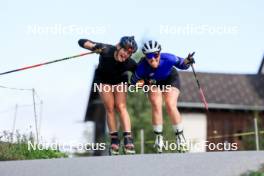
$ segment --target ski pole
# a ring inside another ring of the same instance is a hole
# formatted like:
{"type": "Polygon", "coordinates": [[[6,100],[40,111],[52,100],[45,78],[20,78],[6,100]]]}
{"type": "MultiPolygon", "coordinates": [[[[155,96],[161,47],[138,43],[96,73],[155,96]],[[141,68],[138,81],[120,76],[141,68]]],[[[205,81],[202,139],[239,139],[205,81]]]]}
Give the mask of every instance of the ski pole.
{"type": "MultiPolygon", "coordinates": [[[[193,64],[191,64],[191,66],[195,79],[197,83],[197,85],[199,89],[200,97],[207,111],[208,111],[208,104],[204,94],[203,89],[202,89],[199,81],[196,74],[193,64]]],[[[190,56],[192,56],[196,53],[194,51],[190,56]]]]}
{"type": "Polygon", "coordinates": [[[24,67],[22,68],[12,70],[1,73],[0,72],[0,76],[3,75],[11,73],[20,71],[29,69],[42,66],[45,65],[46,65],[58,62],[67,60],[83,56],[95,53],[98,53],[98,51],[93,51],[91,52],[82,53],[77,55],[76,55],[68,57],[67,57],[60,59],[55,60],[43,63],[33,65],[24,67]]]}

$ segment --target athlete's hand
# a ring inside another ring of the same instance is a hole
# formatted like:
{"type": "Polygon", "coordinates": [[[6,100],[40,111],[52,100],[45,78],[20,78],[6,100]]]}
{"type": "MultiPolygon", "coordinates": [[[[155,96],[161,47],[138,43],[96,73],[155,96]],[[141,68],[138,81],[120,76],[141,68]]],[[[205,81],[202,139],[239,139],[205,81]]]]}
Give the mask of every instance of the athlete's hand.
{"type": "Polygon", "coordinates": [[[155,85],[156,84],[156,80],[152,79],[149,79],[148,82],[149,85],[155,85]]]}
{"type": "Polygon", "coordinates": [[[138,82],[137,80],[136,87],[142,88],[144,86],[145,82],[144,80],[139,80],[138,82]]]}
{"type": "Polygon", "coordinates": [[[194,52],[190,54],[188,54],[187,58],[184,59],[185,66],[186,65],[190,65],[194,63],[195,63],[195,61],[193,57],[193,55],[196,53],[194,52]]]}
{"type": "Polygon", "coordinates": [[[104,48],[103,44],[100,43],[96,43],[94,47],[93,46],[92,51],[94,51],[99,54],[100,53],[101,53],[104,48]]]}

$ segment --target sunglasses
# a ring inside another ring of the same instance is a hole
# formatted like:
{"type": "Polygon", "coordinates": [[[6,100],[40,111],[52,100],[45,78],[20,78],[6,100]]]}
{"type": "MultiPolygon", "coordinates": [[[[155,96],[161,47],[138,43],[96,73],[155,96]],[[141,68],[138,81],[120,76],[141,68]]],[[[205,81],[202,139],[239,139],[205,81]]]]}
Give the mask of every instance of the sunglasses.
{"type": "Polygon", "coordinates": [[[128,55],[132,55],[133,53],[133,49],[130,47],[126,47],[125,49],[124,47],[125,53],[126,51],[128,55]]]}
{"type": "Polygon", "coordinates": [[[146,58],[149,59],[155,58],[155,59],[159,57],[159,53],[157,52],[153,53],[148,53],[146,54],[146,58]]]}

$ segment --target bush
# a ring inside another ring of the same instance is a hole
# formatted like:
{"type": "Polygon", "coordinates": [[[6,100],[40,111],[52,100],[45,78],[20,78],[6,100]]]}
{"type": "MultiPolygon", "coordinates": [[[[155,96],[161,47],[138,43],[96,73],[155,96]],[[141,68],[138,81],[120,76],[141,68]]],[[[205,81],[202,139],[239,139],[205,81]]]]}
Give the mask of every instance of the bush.
{"type": "Polygon", "coordinates": [[[29,150],[28,147],[28,142],[34,143],[34,139],[32,136],[32,134],[28,136],[19,134],[18,130],[15,135],[16,139],[13,138],[13,134],[6,131],[3,132],[4,135],[1,137],[5,140],[0,141],[0,160],[21,160],[38,159],[42,159],[57,158],[66,157],[68,156],[64,153],[57,150],[47,149],[41,150],[37,148],[33,150],[29,150]]]}

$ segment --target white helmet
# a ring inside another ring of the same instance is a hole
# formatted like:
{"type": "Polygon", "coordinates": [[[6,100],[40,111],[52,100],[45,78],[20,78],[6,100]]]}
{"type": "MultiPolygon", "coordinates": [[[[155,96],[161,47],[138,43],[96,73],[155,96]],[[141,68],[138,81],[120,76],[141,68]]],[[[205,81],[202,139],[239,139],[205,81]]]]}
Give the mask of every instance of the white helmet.
{"type": "Polygon", "coordinates": [[[150,41],[145,42],[142,49],[142,52],[145,54],[157,52],[160,52],[161,50],[161,46],[157,41],[153,40],[148,40],[150,41]]]}

